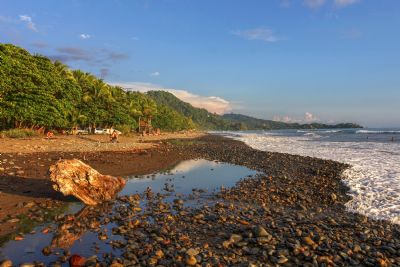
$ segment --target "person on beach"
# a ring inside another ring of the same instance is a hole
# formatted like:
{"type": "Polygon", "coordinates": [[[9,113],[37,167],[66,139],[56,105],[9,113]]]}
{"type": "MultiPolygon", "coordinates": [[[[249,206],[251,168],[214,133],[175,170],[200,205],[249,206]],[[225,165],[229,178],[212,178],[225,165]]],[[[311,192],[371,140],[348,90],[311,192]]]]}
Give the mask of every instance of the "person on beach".
{"type": "Polygon", "coordinates": [[[113,131],[110,136],[110,141],[113,143],[118,143],[118,134],[116,130],[113,130],[113,131]]]}
{"type": "Polygon", "coordinates": [[[49,139],[55,136],[54,135],[51,131],[48,131],[46,135],[46,138],[49,139]]]}

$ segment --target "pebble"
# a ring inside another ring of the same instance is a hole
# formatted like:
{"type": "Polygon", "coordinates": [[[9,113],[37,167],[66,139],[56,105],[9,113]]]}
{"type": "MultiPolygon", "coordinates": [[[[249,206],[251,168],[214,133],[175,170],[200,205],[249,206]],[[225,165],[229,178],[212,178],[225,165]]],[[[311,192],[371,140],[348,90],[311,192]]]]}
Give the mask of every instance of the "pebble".
{"type": "Polygon", "coordinates": [[[186,251],[186,254],[190,256],[195,256],[199,254],[199,251],[196,249],[190,248],[190,249],[186,251]]]}
{"type": "Polygon", "coordinates": [[[124,267],[124,265],[118,262],[114,262],[108,267],[124,267]]]}
{"type": "Polygon", "coordinates": [[[255,233],[256,237],[266,237],[270,238],[272,236],[261,226],[257,226],[255,230],[255,233]]]}
{"type": "Polygon", "coordinates": [[[87,260],[83,257],[79,255],[75,255],[77,254],[73,255],[72,255],[69,260],[70,267],[80,267],[85,265],[86,261],[87,260]]]}
{"type": "Polygon", "coordinates": [[[233,243],[237,243],[239,242],[244,238],[240,235],[236,234],[232,234],[229,239],[230,242],[233,243]]]}
{"type": "Polygon", "coordinates": [[[12,261],[10,260],[2,260],[4,261],[0,262],[0,267],[12,267],[13,265],[12,261]]]}
{"type": "Polygon", "coordinates": [[[188,258],[187,256],[185,261],[187,265],[192,266],[196,265],[197,261],[196,257],[189,255],[188,258]]]}

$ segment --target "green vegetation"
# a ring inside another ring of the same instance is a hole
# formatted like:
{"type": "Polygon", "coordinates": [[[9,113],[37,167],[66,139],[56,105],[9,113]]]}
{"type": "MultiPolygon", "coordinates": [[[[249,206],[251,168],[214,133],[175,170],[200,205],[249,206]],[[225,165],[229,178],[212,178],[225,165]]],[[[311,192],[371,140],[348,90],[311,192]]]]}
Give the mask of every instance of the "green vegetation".
{"type": "Polygon", "coordinates": [[[191,119],[196,126],[200,129],[209,130],[261,130],[284,129],[310,129],[333,128],[361,128],[363,127],[356,124],[347,123],[332,125],[318,123],[304,124],[280,122],[276,121],[259,119],[240,114],[226,114],[222,116],[210,113],[206,109],[196,108],[189,104],[182,101],[169,92],[161,91],[151,91],[146,94],[151,97],[158,105],[167,106],[179,113],[191,119]]]}
{"type": "Polygon", "coordinates": [[[125,92],[122,88],[110,85],[90,74],[77,70],[71,70],[65,65],[57,61],[53,63],[50,59],[39,55],[31,55],[24,49],[8,44],[0,44],[0,129],[38,129],[42,128],[58,130],[65,130],[78,127],[108,127],[113,126],[126,132],[137,129],[139,118],[154,118],[154,126],[166,130],[174,131],[194,128],[195,126],[190,119],[166,106],[158,106],[153,99],[144,94],[137,92],[125,92]]]}
{"type": "Polygon", "coordinates": [[[224,114],[223,118],[232,122],[233,123],[240,123],[248,129],[255,130],[261,130],[284,129],[322,129],[345,128],[362,128],[362,126],[352,123],[344,123],[333,125],[318,123],[303,124],[295,123],[287,123],[269,120],[259,119],[239,114],[224,114]]]}
{"type": "Polygon", "coordinates": [[[191,104],[184,102],[176,97],[172,94],[168,92],[162,91],[151,91],[146,93],[159,105],[165,106],[170,108],[174,110],[178,113],[190,118],[193,123],[200,129],[207,130],[225,130],[232,129],[232,125],[229,121],[225,120],[220,116],[216,114],[212,114],[205,109],[197,108],[193,107],[191,104]]]}
{"type": "Polygon", "coordinates": [[[38,132],[33,130],[27,129],[11,129],[9,130],[1,131],[0,133],[0,137],[19,138],[24,138],[29,137],[38,136],[38,132]]]}
{"type": "Polygon", "coordinates": [[[12,137],[24,137],[31,136],[39,129],[67,130],[82,127],[89,127],[93,130],[97,127],[107,128],[112,126],[126,134],[137,128],[140,119],[151,119],[154,128],[169,131],[176,131],[190,129],[215,130],[245,130],[268,129],[360,127],[354,124],[327,125],[314,123],[304,125],[279,122],[258,119],[238,114],[229,114],[221,116],[193,106],[180,100],[170,93],[162,91],[152,91],[145,94],[137,92],[126,92],[121,87],[108,85],[102,80],[89,73],[78,70],[71,70],[65,65],[57,61],[53,62],[44,56],[34,55],[19,47],[9,44],[0,44],[0,130],[5,130],[2,135],[12,137]]]}

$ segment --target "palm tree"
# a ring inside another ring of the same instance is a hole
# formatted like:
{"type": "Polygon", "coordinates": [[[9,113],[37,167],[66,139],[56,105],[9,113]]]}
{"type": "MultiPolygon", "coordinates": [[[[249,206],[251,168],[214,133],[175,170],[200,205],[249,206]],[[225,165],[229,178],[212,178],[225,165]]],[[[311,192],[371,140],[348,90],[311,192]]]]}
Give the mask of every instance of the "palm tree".
{"type": "Polygon", "coordinates": [[[54,65],[57,71],[64,77],[69,80],[73,80],[74,78],[73,72],[68,68],[68,66],[57,60],[54,63],[54,65]]]}
{"type": "Polygon", "coordinates": [[[83,115],[81,110],[79,109],[74,109],[70,111],[68,115],[68,118],[71,123],[71,130],[72,134],[76,134],[76,131],[78,127],[78,125],[80,125],[86,122],[87,118],[85,115],[83,115]]]}

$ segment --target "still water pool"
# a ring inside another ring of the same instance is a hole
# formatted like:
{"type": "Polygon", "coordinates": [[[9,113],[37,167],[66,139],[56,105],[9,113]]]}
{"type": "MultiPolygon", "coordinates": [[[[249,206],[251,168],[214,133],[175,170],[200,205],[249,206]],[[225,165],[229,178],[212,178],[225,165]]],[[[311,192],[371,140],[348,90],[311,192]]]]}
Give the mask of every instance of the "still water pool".
{"type": "MultiPolygon", "coordinates": [[[[218,192],[221,187],[229,188],[242,178],[255,175],[256,171],[244,167],[218,162],[200,159],[183,161],[168,170],[139,177],[126,177],[127,181],[125,188],[119,194],[120,196],[137,194],[141,194],[149,188],[155,193],[164,194],[166,202],[177,198],[185,199],[185,205],[194,206],[212,202],[213,193],[218,192]]],[[[12,240],[5,243],[0,248],[0,260],[9,259],[16,265],[37,261],[47,264],[58,261],[66,250],[73,254],[77,254],[87,257],[95,255],[101,257],[104,252],[118,256],[121,252],[117,249],[113,249],[109,244],[121,238],[112,234],[112,228],[117,226],[113,223],[107,223],[101,226],[101,231],[97,228],[71,231],[72,224],[51,222],[36,226],[32,232],[24,235],[24,239],[19,241],[12,240]],[[52,254],[46,256],[42,253],[43,247],[51,247],[52,254]],[[107,233],[107,240],[101,241],[99,237],[102,232],[107,233]],[[46,229],[50,229],[49,233],[44,233],[46,229]]],[[[77,220],[90,217],[91,209],[78,202],[72,202],[65,206],[61,214],[71,214],[77,220]]],[[[112,213],[113,207],[109,205],[103,205],[101,216],[97,219],[103,220],[112,213]]],[[[141,202],[140,206],[146,206],[146,202],[141,202]]]]}

